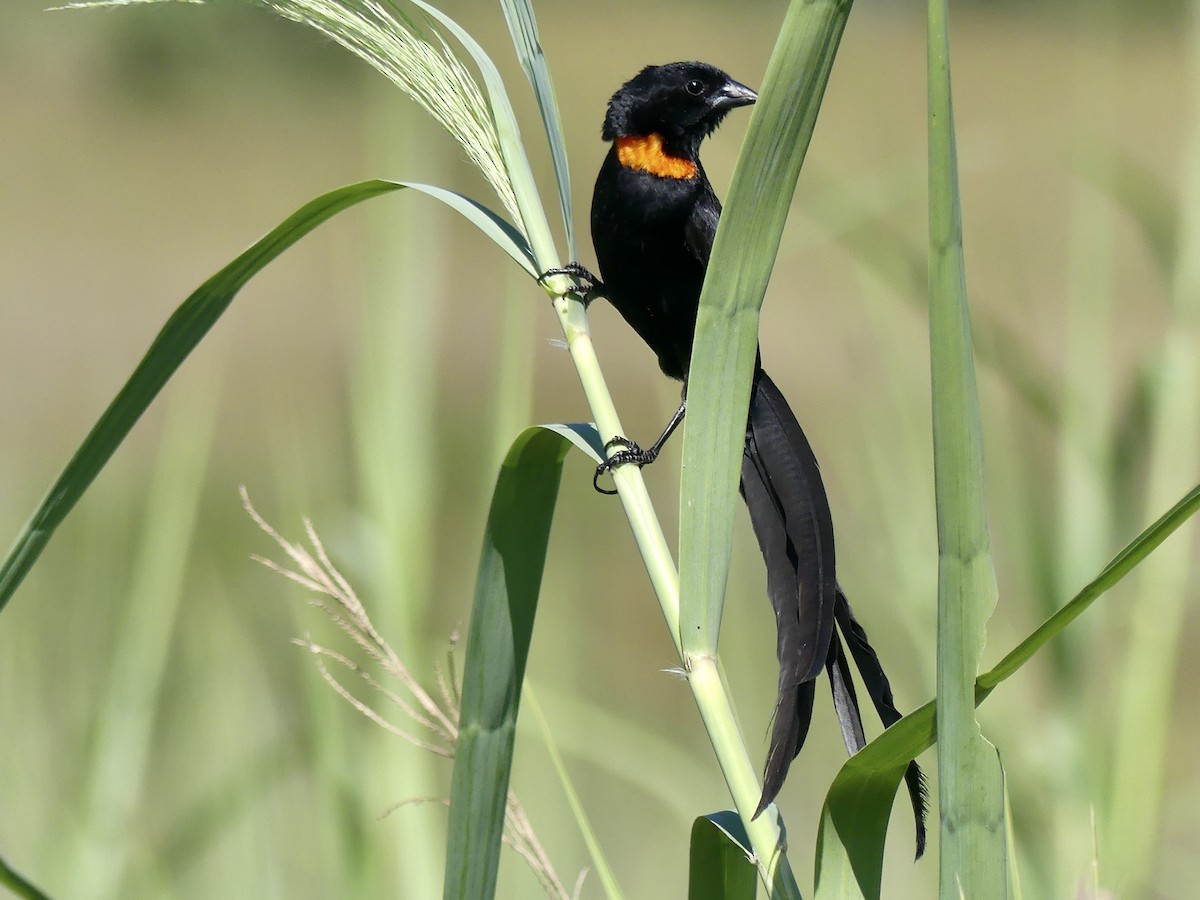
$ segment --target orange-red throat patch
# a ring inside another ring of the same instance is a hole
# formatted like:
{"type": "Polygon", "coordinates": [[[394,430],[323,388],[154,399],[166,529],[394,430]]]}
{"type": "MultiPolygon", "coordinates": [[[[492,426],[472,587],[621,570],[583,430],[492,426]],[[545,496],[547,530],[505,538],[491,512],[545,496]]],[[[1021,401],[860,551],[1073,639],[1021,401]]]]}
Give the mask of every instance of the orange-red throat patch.
{"type": "Polygon", "coordinates": [[[655,133],[644,136],[626,136],[616,138],[615,143],[618,159],[621,165],[635,170],[647,172],[663,178],[688,179],[697,176],[698,170],[696,163],[686,159],[668,155],[664,150],[662,135],[655,133]]]}

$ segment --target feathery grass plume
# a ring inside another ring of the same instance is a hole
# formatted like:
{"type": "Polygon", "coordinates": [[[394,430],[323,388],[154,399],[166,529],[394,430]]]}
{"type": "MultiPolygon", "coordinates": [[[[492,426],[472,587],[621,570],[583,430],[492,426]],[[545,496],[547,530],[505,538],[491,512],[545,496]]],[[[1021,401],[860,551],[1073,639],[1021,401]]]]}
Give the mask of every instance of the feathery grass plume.
{"type": "MultiPolygon", "coordinates": [[[[474,78],[438,32],[428,26],[424,31],[413,18],[402,11],[397,0],[239,0],[268,9],[289,20],[312,27],[370,64],[430,114],[460,145],[497,194],[516,227],[524,235],[525,229],[508,172],[503,162],[495,126],[487,104],[474,78]]],[[[61,9],[125,6],[167,2],[204,3],[209,0],[78,0],[56,8],[61,9]]]]}
{"type": "MultiPolygon", "coordinates": [[[[244,486],[240,490],[244,508],[256,524],[271,537],[291,560],[290,568],[255,554],[252,559],[319,595],[311,603],[325,613],[383,672],[397,680],[412,697],[411,701],[391,689],[366,668],[347,655],[304,638],[293,641],[313,654],[318,670],[326,682],[355,709],[380,726],[417,747],[445,758],[453,758],[459,731],[459,688],[454,670],[453,639],[446,670],[437,669],[438,700],[425,690],[375,627],[352,586],[334,566],[310,521],[303,520],[312,552],[300,544],[290,542],[265,521],[252,504],[244,486]],[[357,697],[332,669],[337,667],[357,677],[399,710],[416,726],[429,734],[424,738],[400,728],[370,704],[357,697]]],[[[580,873],[573,890],[569,892],[558,876],[515,792],[508,790],[503,841],[526,861],[545,893],[554,900],[578,900],[586,871],[580,873]]],[[[420,797],[402,801],[398,806],[422,801],[420,797]]]]}

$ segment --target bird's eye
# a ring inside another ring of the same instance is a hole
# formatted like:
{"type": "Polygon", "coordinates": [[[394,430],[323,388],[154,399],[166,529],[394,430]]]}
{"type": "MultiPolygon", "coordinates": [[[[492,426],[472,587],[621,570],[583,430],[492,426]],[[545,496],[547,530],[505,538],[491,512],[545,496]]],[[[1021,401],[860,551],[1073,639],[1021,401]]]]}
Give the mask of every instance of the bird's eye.
{"type": "Polygon", "coordinates": [[[694,79],[686,83],[685,89],[688,93],[694,96],[698,96],[702,94],[704,90],[704,85],[702,81],[694,79]]]}

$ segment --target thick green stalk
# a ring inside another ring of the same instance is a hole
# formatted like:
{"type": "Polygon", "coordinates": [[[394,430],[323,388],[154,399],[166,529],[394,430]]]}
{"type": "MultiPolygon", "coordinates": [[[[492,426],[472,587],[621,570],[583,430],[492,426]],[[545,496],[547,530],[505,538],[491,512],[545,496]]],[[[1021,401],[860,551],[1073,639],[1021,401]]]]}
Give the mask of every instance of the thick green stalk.
{"type": "MultiPolygon", "coordinates": [[[[757,773],[737,726],[728,689],[714,657],[712,664],[714,672],[705,671],[698,679],[693,672],[688,680],[713,744],[723,774],[745,821],[762,880],[767,886],[776,885],[771,896],[786,898],[801,897],[783,847],[781,820],[765,815],[751,823],[745,811],[752,811],[758,799],[757,773]]],[[[624,466],[613,471],[614,482],[672,638],[682,659],[683,653],[679,633],[679,574],[638,467],[624,466]]],[[[562,293],[572,288],[567,278],[561,277],[547,279],[547,288],[554,297],[554,307],[599,433],[606,438],[625,433],[597,359],[583,303],[562,293]]],[[[552,244],[548,222],[539,207],[537,215],[529,214],[524,222],[533,248],[552,244]]],[[[557,259],[536,253],[537,266],[543,271],[560,265],[557,259]]]]}
{"type": "MultiPolygon", "coordinates": [[[[754,810],[760,790],[756,771],[736,723],[729,690],[715,658],[710,658],[689,673],[689,683],[714,747],[718,762],[737,806],[742,812],[764,885],[778,885],[772,896],[791,898],[801,896],[782,848],[782,821],[767,814],[750,823],[748,811],[754,810]]],[[[683,655],[679,634],[679,574],[639,469],[628,465],[614,471],[614,481],[677,651],[683,655]]],[[[583,305],[576,301],[559,296],[554,305],[599,432],[606,437],[624,433],[597,360],[583,305]]]]}
{"type": "Polygon", "coordinates": [[[941,849],[940,890],[942,897],[999,898],[1007,895],[1007,870],[1003,804],[1003,777],[995,749],[983,737],[975,718],[974,683],[985,639],[985,626],[996,599],[984,501],[981,432],[967,301],[950,79],[946,0],[930,0],[928,7],[929,172],[930,256],[929,260],[930,328],[934,455],[939,554],[937,704],[939,796],[941,849]]]}
{"type": "MultiPolygon", "coordinates": [[[[715,657],[710,657],[689,672],[689,683],[714,747],[718,762],[738,808],[743,814],[761,878],[776,898],[800,898],[800,894],[783,849],[782,820],[767,814],[750,823],[748,811],[754,810],[760,790],[756,771],[736,723],[729,691],[715,657]]],[[[614,481],[672,638],[683,658],[679,634],[679,575],[639,468],[627,466],[614,471],[614,481]]],[[[584,308],[578,301],[559,296],[555,300],[555,308],[593,416],[602,435],[611,436],[624,433],[595,354],[584,308]]],[[[538,259],[538,266],[553,267],[538,259]]]]}

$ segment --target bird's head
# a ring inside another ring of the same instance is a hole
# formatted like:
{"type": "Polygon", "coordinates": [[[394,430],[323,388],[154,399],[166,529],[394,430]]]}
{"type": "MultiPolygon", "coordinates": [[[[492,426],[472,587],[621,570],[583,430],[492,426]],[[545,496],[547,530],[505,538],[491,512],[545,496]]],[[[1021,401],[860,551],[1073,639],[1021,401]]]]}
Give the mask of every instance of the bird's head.
{"type": "Polygon", "coordinates": [[[602,138],[611,141],[621,138],[660,135],[666,148],[675,155],[694,159],[702,140],[717,128],[729,110],[754,103],[758,96],[752,89],[736,81],[715,66],[699,62],[677,62],[645,68],[615,92],[610,101],[602,130],[602,138]]]}

